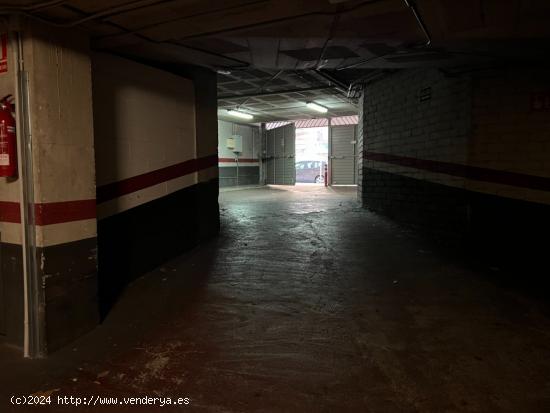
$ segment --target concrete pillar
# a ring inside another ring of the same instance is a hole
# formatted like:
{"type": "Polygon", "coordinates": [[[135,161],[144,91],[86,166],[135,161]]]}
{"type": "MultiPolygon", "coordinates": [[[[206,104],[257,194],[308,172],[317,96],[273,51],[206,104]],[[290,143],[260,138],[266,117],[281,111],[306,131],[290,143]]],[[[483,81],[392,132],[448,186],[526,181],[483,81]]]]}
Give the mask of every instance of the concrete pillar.
{"type": "Polygon", "coordinates": [[[200,85],[200,92],[195,94],[196,147],[197,159],[202,160],[204,168],[199,168],[198,175],[197,207],[199,228],[199,237],[201,241],[218,233],[220,224],[219,217],[218,195],[219,191],[218,167],[217,110],[217,76],[215,72],[197,67],[198,68],[187,69],[187,75],[194,81],[195,85],[200,85]]]}
{"type": "MultiPolygon", "coordinates": [[[[38,351],[45,353],[56,349],[91,329],[98,323],[97,294],[95,173],[89,39],[79,32],[58,30],[28,21],[20,27],[24,64],[23,76],[28,90],[30,129],[26,137],[30,140],[29,151],[33,174],[29,177],[30,199],[32,211],[28,218],[33,228],[33,239],[27,240],[35,249],[28,250],[36,261],[36,268],[28,268],[27,278],[35,282],[34,307],[29,310],[37,316],[31,322],[31,330],[42,335],[38,351]]],[[[22,241],[21,216],[8,218],[4,212],[0,217],[0,231],[7,236],[2,240],[2,260],[15,263],[9,271],[2,269],[2,276],[18,279],[17,287],[8,285],[7,297],[21,297],[22,266],[15,264],[19,259],[22,241]]],[[[0,200],[16,204],[20,202],[16,188],[21,186],[24,177],[20,177],[15,183],[4,179],[0,184],[0,200]]],[[[16,62],[8,62],[8,76],[0,84],[3,88],[7,80],[15,90],[16,62]]],[[[14,343],[21,344],[21,332],[13,336],[14,343]]],[[[15,45],[14,34],[10,33],[12,50],[15,45]]],[[[19,306],[14,312],[20,324],[19,306]]]]}
{"type": "Polygon", "coordinates": [[[33,138],[33,152],[35,200],[37,204],[37,252],[44,291],[46,342],[48,350],[53,350],[91,329],[98,323],[97,294],[95,176],[91,70],[88,38],[79,32],[69,33],[34,24],[30,28],[31,44],[26,53],[26,64],[28,68],[33,138]]]}
{"type": "MultiPolygon", "coordinates": [[[[98,325],[100,310],[105,314],[127,282],[218,232],[219,226],[218,198],[216,76],[215,72],[195,67],[182,67],[161,70],[116,57],[90,53],[88,38],[80,32],[59,30],[29,21],[16,29],[22,36],[25,88],[28,93],[28,133],[21,134],[31,143],[25,146],[29,159],[20,179],[0,181],[0,288],[8,300],[0,302],[0,333],[14,343],[31,349],[31,355],[39,355],[57,349],[98,325]],[[29,329],[24,329],[24,309],[29,308],[29,329]],[[23,192],[28,194],[28,202],[21,202],[23,192]],[[25,294],[25,279],[30,287],[25,294]]],[[[0,92],[16,95],[18,74],[15,62],[8,62],[8,73],[0,73],[0,92]]]]}

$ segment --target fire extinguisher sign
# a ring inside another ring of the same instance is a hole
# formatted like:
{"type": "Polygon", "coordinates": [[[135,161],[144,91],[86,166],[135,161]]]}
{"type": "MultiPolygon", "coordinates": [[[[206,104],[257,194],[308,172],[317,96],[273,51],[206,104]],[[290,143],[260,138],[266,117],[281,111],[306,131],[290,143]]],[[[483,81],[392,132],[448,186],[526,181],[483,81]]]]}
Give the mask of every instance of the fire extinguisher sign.
{"type": "Polygon", "coordinates": [[[8,33],[4,33],[0,35],[1,56],[0,61],[0,73],[6,73],[8,70],[8,54],[7,50],[8,40],[8,33]]]}

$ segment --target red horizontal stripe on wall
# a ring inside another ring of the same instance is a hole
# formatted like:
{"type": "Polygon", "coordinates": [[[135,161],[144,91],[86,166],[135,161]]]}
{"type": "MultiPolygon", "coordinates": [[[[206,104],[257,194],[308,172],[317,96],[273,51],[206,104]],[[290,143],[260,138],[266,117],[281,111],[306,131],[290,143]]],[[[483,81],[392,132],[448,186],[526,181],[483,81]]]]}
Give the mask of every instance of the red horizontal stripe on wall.
{"type": "Polygon", "coordinates": [[[67,201],[63,202],[43,203],[35,205],[35,223],[39,226],[77,221],[96,218],[96,199],[86,199],[88,200],[67,201]]]}
{"type": "Polygon", "coordinates": [[[190,160],[129,178],[116,182],[97,187],[97,203],[105,202],[127,194],[153,186],[161,183],[211,167],[217,166],[218,161],[217,154],[209,156],[190,160]]]}
{"type": "Polygon", "coordinates": [[[366,151],[363,158],[370,160],[403,166],[460,177],[473,180],[502,184],[537,190],[550,191],[550,178],[532,175],[492,169],[466,165],[414,158],[396,155],[366,151]]]}
{"type": "MultiPolygon", "coordinates": [[[[97,188],[97,199],[43,203],[35,204],[35,224],[41,226],[96,218],[96,204],[126,194],[204,169],[217,166],[218,162],[217,154],[200,158],[194,159],[134,177],[97,188]]],[[[21,223],[20,207],[18,202],[0,201],[0,222],[21,223]]]]}
{"type": "MultiPolygon", "coordinates": [[[[245,162],[256,163],[260,161],[258,159],[246,158],[240,158],[239,157],[238,162],[245,162]]],[[[236,163],[237,161],[233,158],[219,158],[219,162],[222,163],[236,163]]]]}
{"type": "Polygon", "coordinates": [[[0,201],[0,222],[17,223],[21,223],[20,206],[18,202],[14,202],[0,201]]]}
{"type": "MultiPolygon", "coordinates": [[[[70,201],[47,203],[43,203],[35,204],[35,224],[41,226],[96,218],[96,203],[95,199],[89,199],[87,200],[70,201]]],[[[18,202],[0,202],[0,222],[21,223],[20,206],[18,202]]]]}

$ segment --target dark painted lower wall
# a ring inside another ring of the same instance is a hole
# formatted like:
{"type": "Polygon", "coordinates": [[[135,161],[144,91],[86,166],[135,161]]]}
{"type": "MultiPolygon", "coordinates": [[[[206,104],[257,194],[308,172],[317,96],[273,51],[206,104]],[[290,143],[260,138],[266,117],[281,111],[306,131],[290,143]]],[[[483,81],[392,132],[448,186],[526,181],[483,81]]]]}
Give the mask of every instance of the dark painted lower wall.
{"type": "Polygon", "coordinates": [[[198,223],[199,231],[199,241],[204,241],[218,235],[220,228],[220,221],[218,197],[219,195],[219,179],[213,179],[206,182],[202,182],[196,185],[195,193],[196,195],[196,219],[198,223]]]}
{"type": "Polygon", "coordinates": [[[464,190],[368,168],[363,168],[363,206],[400,221],[421,226],[460,243],[484,261],[521,270],[531,269],[537,272],[548,268],[547,259],[547,238],[550,231],[550,206],[464,190]]]}
{"type": "Polygon", "coordinates": [[[23,346],[23,316],[24,312],[23,289],[23,280],[22,246],[13,244],[0,243],[0,340],[19,346],[23,346]]]}
{"type": "Polygon", "coordinates": [[[220,183],[220,187],[228,187],[244,185],[255,185],[259,184],[259,174],[260,176],[259,166],[241,166],[237,168],[236,166],[231,166],[229,167],[220,167],[219,170],[220,183]]]}
{"type": "MultiPolygon", "coordinates": [[[[35,249],[39,265],[38,284],[41,288],[39,293],[45,328],[45,353],[54,351],[94,328],[99,321],[97,294],[96,239],[92,238],[63,244],[35,249]]],[[[22,249],[21,245],[0,244],[0,271],[0,337],[3,341],[21,347],[23,346],[24,323],[24,302],[22,249]]]]}
{"type": "Polygon", "coordinates": [[[440,185],[395,174],[369,168],[363,168],[363,204],[367,207],[402,221],[427,227],[451,234],[459,234],[467,228],[469,212],[468,199],[464,191],[448,186],[440,185]]]}
{"type": "MultiPolygon", "coordinates": [[[[128,282],[204,240],[216,235],[219,231],[218,179],[201,183],[103,220],[98,221],[98,237],[36,249],[37,261],[40,266],[39,283],[43,288],[41,292],[42,313],[44,318],[46,342],[45,353],[54,351],[93,329],[100,322],[100,311],[104,316],[128,282]]],[[[23,346],[23,327],[24,301],[22,259],[22,249],[20,245],[0,243],[0,341],[23,346]]]]}
{"type": "Polygon", "coordinates": [[[58,349],[96,327],[99,322],[99,314],[97,294],[98,290],[97,263],[97,242],[96,237],[37,249],[37,262],[42,264],[42,284],[44,288],[44,312],[46,332],[46,351],[50,352],[58,349]]]}
{"type": "Polygon", "coordinates": [[[110,217],[98,221],[98,240],[99,296],[101,313],[104,317],[127,283],[139,276],[153,269],[168,260],[197,245],[200,241],[216,235],[219,230],[218,179],[204,183],[200,183],[110,217]]]}

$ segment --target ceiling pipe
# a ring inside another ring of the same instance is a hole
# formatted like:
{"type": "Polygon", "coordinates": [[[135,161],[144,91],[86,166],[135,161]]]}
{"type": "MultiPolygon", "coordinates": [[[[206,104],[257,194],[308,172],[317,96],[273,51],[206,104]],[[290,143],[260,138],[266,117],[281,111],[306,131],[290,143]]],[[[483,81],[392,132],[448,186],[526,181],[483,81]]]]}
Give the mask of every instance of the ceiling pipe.
{"type": "MultiPolygon", "coordinates": [[[[85,22],[145,8],[168,2],[172,2],[175,0],[163,0],[151,2],[153,0],[137,0],[100,11],[70,22],[60,23],[34,14],[31,12],[48,7],[61,6],[65,6],[66,0],[55,0],[36,4],[31,6],[14,8],[0,9],[0,14],[18,14],[41,22],[48,25],[61,28],[66,28],[75,27],[85,22]]],[[[181,44],[175,41],[157,41],[141,34],[136,34],[136,36],[145,41],[157,44],[165,44],[183,48],[205,54],[220,59],[231,61],[238,64],[229,66],[231,68],[245,68],[250,66],[250,63],[245,61],[202,49],[181,44]]],[[[132,31],[112,22],[105,22],[121,31],[126,35],[134,33],[132,31]]],[[[213,70],[217,69],[216,65],[203,65],[213,70]]],[[[71,10],[81,13],[85,12],[70,6],[71,10]]],[[[230,8],[225,8],[215,11],[222,11],[230,8]]],[[[258,2],[263,2],[267,0],[262,0],[258,2]]]]}
{"type": "Polygon", "coordinates": [[[397,70],[395,69],[382,69],[378,70],[374,70],[374,71],[363,76],[355,80],[350,86],[350,91],[356,86],[362,84],[367,84],[371,82],[375,81],[389,74],[393,73],[397,70]]]}
{"type": "Polygon", "coordinates": [[[178,21],[190,19],[207,15],[220,12],[224,12],[232,10],[250,6],[268,2],[270,0],[258,0],[243,4],[235,5],[236,6],[218,8],[185,16],[179,17],[140,27],[136,29],[128,30],[128,33],[118,33],[107,35],[99,36],[95,38],[99,40],[114,38],[121,36],[125,34],[129,34],[138,33],[142,31],[162,26],[162,25],[178,21]]]}
{"type": "Polygon", "coordinates": [[[116,6],[111,7],[101,11],[93,13],[81,18],[67,22],[56,22],[49,19],[34,15],[31,12],[48,7],[64,6],[68,1],[64,1],[58,0],[56,1],[51,1],[38,4],[28,7],[23,6],[19,7],[1,8],[0,13],[4,13],[21,14],[27,17],[41,20],[46,22],[50,25],[63,28],[75,27],[85,22],[103,17],[106,17],[133,11],[163,3],[175,1],[173,0],[159,0],[152,2],[152,0],[136,0],[116,6]]]}
{"type": "MultiPolygon", "coordinates": [[[[208,55],[213,57],[238,63],[238,65],[227,66],[232,69],[239,68],[246,68],[250,66],[248,62],[213,52],[198,48],[181,44],[174,41],[157,41],[141,34],[135,34],[135,36],[147,42],[158,44],[164,44],[183,48],[208,55]]],[[[0,15],[5,14],[12,14],[21,15],[40,22],[50,26],[62,28],[67,28],[72,26],[72,24],[61,24],[46,18],[41,17],[23,10],[22,8],[6,10],[0,9],[0,15]]],[[[48,2],[35,5],[34,7],[43,7],[47,6],[51,7],[59,5],[64,6],[65,1],[59,1],[53,2],[48,2]]],[[[125,32],[124,34],[129,34],[127,29],[117,24],[110,22],[105,22],[108,24],[116,28],[125,32]]],[[[79,19],[79,22],[87,21],[90,17],[97,18],[98,13],[79,19]]],[[[212,69],[216,71],[217,67],[213,65],[202,65],[212,69]]],[[[71,7],[72,10],[78,12],[85,13],[77,9],[71,7]]],[[[132,2],[132,4],[141,3],[144,1],[140,0],[137,2],[132,2]]],[[[163,0],[162,2],[168,1],[167,0],[163,0]]],[[[130,2],[125,5],[128,6],[130,2]]]]}
{"type": "Polygon", "coordinates": [[[314,73],[315,73],[331,83],[333,83],[341,88],[341,89],[346,90],[348,89],[349,85],[346,84],[342,81],[336,78],[332,75],[321,70],[315,68],[314,73]]]}
{"type": "Polygon", "coordinates": [[[426,47],[430,46],[432,41],[430,34],[419,13],[414,2],[414,0],[403,0],[406,6],[411,9],[412,12],[419,26],[423,32],[426,39],[426,43],[422,46],[426,47]]]}
{"type": "MultiPolygon", "coordinates": [[[[99,12],[94,13],[90,15],[70,22],[60,23],[61,27],[73,27],[82,23],[99,18],[111,17],[127,13],[138,10],[155,6],[166,3],[172,3],[177,0],[159,0],[151,2],[153,0],[137,0],[117,6],[111,7],[99,12]]],[[[187,16],[184,18],[193,18],[218,12],[222,12],[243,7],[267,2],[269,0],[255,0],[247,3],[229,7],[224,7],[187,16]]]]}
{"type": "Polygon", "coordinates": [[[229,100],[243,98],[251,98],[256,97],[271,96],[289,93],[297,93],[304,92],[325,90],[334,88],[328,84],[327,86],[291,89],[275,91],[271,92],[255,93],[239,95],[224,95],[218,96],[217,100],[229,100]]]}
{"type": "Polygon", "coordinates": [[[49,1],[45,1],[32,4],[28,5],[18,6],[0,6],[0,13],[3,14],[12,13],[16,13],[20,11],[27,12],[37,11],[62,5],[62,4],[67,3],[67,0],[51,0],[49,1]]]}
{"type": "Polygon", "coordinates": [[[329,44],[332,40],[335,31],[339,21],[341,14],[336,14],[333,19],[329,31],[328,35],[325,41],[317,61],[315,65],[316,70],[319,70],[321,66],[321,63],[323,59],[329,44]]]}
{"type": "MultiPolygon", "coordinates": [[[[324,78],[324,80],[327,80],[328,82],[329,89],[334,90],[339,93],[337,94],[333,93],[332,96],[337,97],[341,97],[338,95],[342,95],[346,96],[347,94],[346,90],[347,86],[340,85],[338,82],[334,82],[333,80],[324,78]]],[[[308,83],[311,83],[311,80],[306,78],[303,73],[295,69],[294,73],[303,80],[308,83]]],[[[316,81],[315,77],[312,76],[312,80],[316,81]]],[[[314,70],[314,74],[318,72],[314,70]]]]}
{"type": "MultiPolygon", "coordinates": [[[[283,70],[280,70],[277,72],[271,77],[262,84],[258,90],[258,93],[262,93],[265,87],[267,87],[270,82],[274,80],[280,75],[283,73],[283,70]]],[[[246,103],[251,97],[246,98],[245,101],[244,101],[238,105],[237,109],[246,104],[246,103]]]]}
{"type": "MultiPolygon", "coordinates": [[[[238,59],[221,54],[202,49],[187,45],[181,44],[175,41],[157,41],[146,36],[140,35],[138,36],[148,42],[158,44],[164,44],[184,48],[188,50],[192,50],[201,53],[206,54],[213,57],[238,63],[238,65],[234,65],[225,67],[223,68],[231,70],[236,69],[241,69],[250,67],[250,63],[243,60],[238,59]]],[[[215,66],[210,67],[217,72],[220,68],[219,64],[215,66]]]]}
{"type": "MultiPolygon", "coordinates": [[[[5,10],[0,9],[0,14],[20,14],[52,26],[63,28],[75,27],[85,22],[130,12],[136,10],[174,1],[175,0],[163,0],[150,2],[152,0],[136,0],[117,6],[106,9],[69,22],[60,23],[31,13],[31,12],[40,8],[47,7],[61,6],[68,2],[65,0],[51,0],[49,1],[35,4],[31,6],[5,9],[5,10]]],[[[145,41],[157,44],[166,44],[184,48],[209,55],[220,59],[229,60],[239,64],[239,67],[248,67],[251,63],[230,57],[224,55],[185,45],[173,40],[165,41],[157,41],[139,33],[142,30],[164,24],[163,22],[148,26],[135,30],[131,30],[111,22],[106,22],[122,31],[122,33],[100,37],[98,39],[110,38],[133,34],[145,41]]],[[[325,15],[334,17],[329,34],[318,59],[316,66],[318,69],[342,13],[348,13],[363,7],[382,0],[370,0],[344,10],[336,12],[313,12],[281,19],[277,19],[270,22],[264,22],[255,25],[264,25],[279,21],[286,21],[308,16],[325,15]]],[[[192,16],[185,16],[184,18],[190,18],[205,14],[246,6],[253,4],[266,2],[268,0],[260,0],[233,7],[210,11],[192,16]]],[[[198,37],[196,36],[190,36],[178,40],[183,40],[187,38],[198,37]]],[[[75,9],[79,12],[84,13],[77,9],[75,9]]],[[[236,30],[239,28],[235,28],[231,30],[236,30]]],[[[230,66],[234,68],[237,66],[230,66]]]]}
{"type": "Polygon", "coordinates": [[[344,10],[335,12],[313,12],[303,13],[298,15],[275,19],[268,21],[239,26],[231,28],[223,29],[191,35],[180,38],[180,40],[195,38],[224,33],[265,26],[267,25],[280,23],[300,19],[305,17],[324,16],[329,16],[327,17],[350,13],[380,1],[386,1],[384,0],[370,0],[344,10]]]}
{"type": "MultiPolygon", "coordinates": [[[[328,81],[329,90],[333,92],[328,94],[342,102],[356,106],[356,103],[352,101],[348,98],[348,86],[338,81],[329,77],[323,76],[322,71],[312,70],[317,74],[324,78],[323,79],[328,81]],[[342,99],[346,98],[347,100],[342,99]]],[[[309,81],[298,71],[295,71],[295,74],[305,81],[309,81]]]]}
{"type": "MultiPolygon", "coordinates": [[[[406,6],[410,9],[414,16],[425,37],[425,43],[421,44],[420,47],[427,47],[431,46],[432,40],[431,36],[422,18],[419,13],[413,0],[403,0],[406,6]]],[[[389,53],[361,60],[357,62],[344,66],[337,68],[338,71],[356,67],[364,64],[373,61],[395,54],[399,50],[396,50],[389,53]]]]}
{"type": "Polygon", "coordinates": [[[356,67],[364,64],[373,61],[392,55],[396,53],[396,51],[391,51],[393,52],[387,53],[382,55],[360,60],[360,61],[350,64],[336,68],[337,71],[345,70],[347,69],[356,67]]]}
{"type": "MultiPolygon", "coordinates": [[[[333,12],[321,12],[323,11],[303,13],[298,15],[284,17],[261,22],[243,25],[222,29],[193,34],[178,38],[178,40],[185,40],[226,33],[242,30],[255,28],[300,19],[305,17],[322,16],[333,16],[349,13],[375,3],[384,1],[386,0],[369,0],[341,11],[333,12]]],[[[153,25],[144,26],[134,31],[137,32],[160,26],[164,24],[173,22],[185,19],[185,17],[163,22],[160,22],[153,25]]],[[[107,35],[99,37],[99,39],[114,38],[124,34],[118,33],[117,34],[107,35]]]]}
{"type": "Polygon", "coordinates": [[[45,10],[55,7],[61,6],[68,2],[68,0],[53,0],[55,1],[50,1],[39,4],[30,7],[32,8],[28,10],[33,12],[45,10]]]}
{"type": "MultiPolygon", "coordinates": [[[[121,14],[165,3],[173,2],[175,0],[161,0],[157,1],[145,0],[136,0],[100,11],[70,22],[59,23],[30,13],[40,9],[65,5],[66,0],[51,0],[45,2],[37,3],[27,6],[0,8],[0,14],[21,14],[27,17],[38,20],[51,26],[67,28],[77,26],[88,21],[121,14]]],[[[280,22],[288,21],[310,16],[334,16],[330,32],[317,61],[316,68],[318,69],[341,14],[348,13],[382,0],[370,0],[344,10],[336,12],[312,12],[294,16],[232,28],[220,30],[213,32],[187,36],[178,40],[183,40],[213,34],[262,26],[280,22]]],[[[158,44],[168,44],[211,55],[215,57],[233,61],[247,67],[249,63],[241,60],[228,57],[224,55],[211,52],[205,50],[184,45],[172,40],[168,41],[157,41],[146,36],[139,34],[139,31],[158,26],[169,22],[162,22],[135,30],[130,30],[118,25],[110,23],[124,32],[100,37],[100,39],[118,37],[123,35],[134,34],[144,40],[158,44]]],[[[410,8],[423,32],[426,37],[425,47],[431,45],[431,37],[415,5],[412,0],[404,0],[405,5],[410,8]]],[[[354,67],[387,56],[387,54],[351,64],[336,70],[342,70],[354,67]]],[[[229,9],[228,8],[206,12],[206,14],[229,9]]],[[[251,4],[262,3],[267,0],[259,0],[251,4]]],[[[248,6],[249,3],[235,7],[248,6]]],[[[195,17],[195,15],[182,18],[195,17]]]]}
{"type": "Polygon", "coordinates": [[[175,0],[163,0],[151,2],[151,0],[137,0],[117,6],[111,7],[99,12],[93,13],[85,17],[69,22],[59,23],[60,27],[73,27],[81,24],[88,21],[101,18],[114,16],[133,11],[153,6],[164,3],[172,2],[175,0]]]}
{"type": "Polygon", "coordinates": [[[315,70],[316,74],[322,77],[326,80],[336,85],[334,89],[338,91],[348,99],[348,103],[352,104],[352,105],[356,106],[356,97],[350,93],[352,89],[353,85],[344,83],[344,82],[330,74],[320,70],[315,70]]]}

